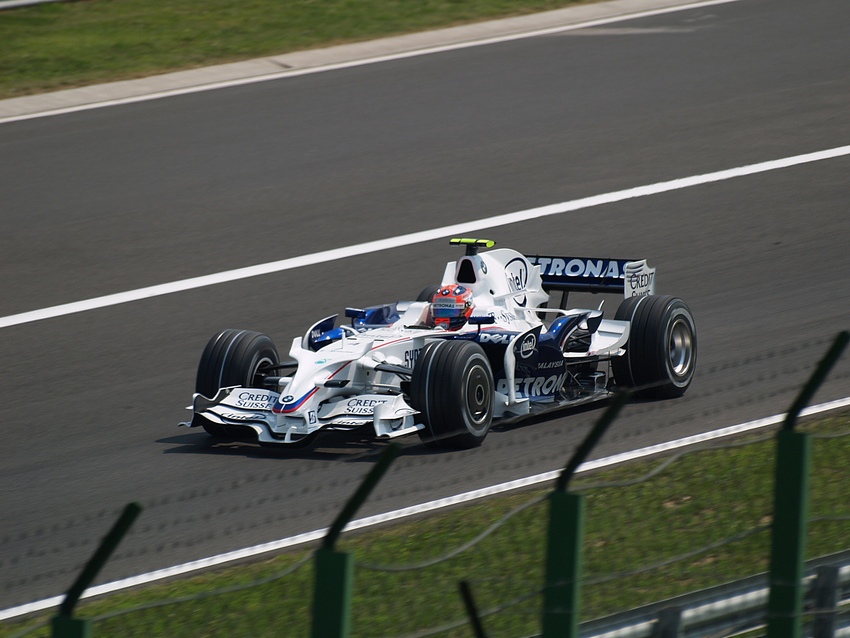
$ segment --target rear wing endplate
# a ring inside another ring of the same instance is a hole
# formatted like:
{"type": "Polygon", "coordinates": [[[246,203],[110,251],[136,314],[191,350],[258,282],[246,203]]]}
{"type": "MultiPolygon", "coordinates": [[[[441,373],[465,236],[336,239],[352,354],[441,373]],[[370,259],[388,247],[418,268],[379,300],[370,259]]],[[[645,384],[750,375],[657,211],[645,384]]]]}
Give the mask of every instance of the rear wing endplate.
{"type": "Polygon", "coordinates": [[[540,273],[544,290],[548,291],[603,293],[622,293],[625,298],[655,294],[655,269],[649,267],[646,260],[544,256],[526,256],[531,264],[540,266],[540,273]]]}

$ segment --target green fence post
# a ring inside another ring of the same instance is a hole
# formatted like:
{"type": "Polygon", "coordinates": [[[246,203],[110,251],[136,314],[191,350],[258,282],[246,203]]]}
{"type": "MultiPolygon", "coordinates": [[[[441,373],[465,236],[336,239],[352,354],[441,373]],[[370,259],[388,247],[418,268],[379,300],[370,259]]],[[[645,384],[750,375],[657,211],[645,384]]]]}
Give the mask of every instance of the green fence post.
{"type": "Polygon", "coordinates": [[[547,552],[545,566],[545,583],[543,603],[542,638],[578,638],[581,578],[584,530],[584,496],[567,492],[568,482],[601,438],[629,397],[628,392],[616,395],[607,409],[585,440],[581,443],[556,482],[556,488],[549,496],[549,524],[547,534],[547,552]]]}
{"type": "Polygon", "coordinates": [[[96,577],[140,513],[142,508],[138,503],[129,503],[124,509],[120,517],[103,539],[101,543],[67,593],[59,609],[58,615],[52,619],[52,638],[88,638],[92,635],[90,621],[73,618],[73,611],[80,598],[96,577]]]}
{"type": "Polygon", "coordinates": [[[850,340],[850,334],[845,331],[840,333],[790,408],[782,428],[777,434],[777,450],[774,491],[774,515],[771,534],[770,585],[768,603],[767,638],[800,638],[802,631],[806,537],[809,499],[809,482],[811,451],[810,435],[793,431],[796,420],[838,359],[850,340]]]}
{"type": "Polygon", "coordinates": [[[584,527],[584,496],[554,490],[549,496],[549,523],[547,535],[547,547],[542,636],[546,638],[577,638],[578,632],[580,601],[580,582],[582,563],[582,550],[584,527]]]}
{"type": "Polygon", "coordinates": [[[470,620],[470,624],[475,638],[487,638],[485,631],[468,581],[461,581],[459,585],[463,602],[470,620]]]}
{"type": "Polygon", "coordinates": [[[774,517],[772,525],[770,575],[770,589],[768,605],[768,625],[767,634],[769,638],[799,638],[801,634],[801,623],[806,532],[811,441],[808,434],[782,429],[777,435],[777,449],[774,503],[774,517]]]}
{"type": "Polygon", "coordinates": [[[53,638],[91,638],[92,634],[91,625],[91,621],[86,619],[81,619],[60,615],[52,617],[51,624],[52,634],[53,638]]]}
{"type": "Polygon", "coordinates": [[[350,554],[336,551],[334,547],[337,539],[400,452],[400,446],[391,443],[333,522],[315,555],[315,578],[312,607],[312,626],[311,637],[316,638],[346,638],[350,632],[350,614],[353,577],[353,560],[350,554]]]}
{"type": "Polygon", "coordinates": [[[315,553],[315,583],[312,618],[312,634],[313,638],[347,637],[350,632],[350,614],[353,577],[353,557],[348,553],[335,551],[321,546],[315,553]]]}

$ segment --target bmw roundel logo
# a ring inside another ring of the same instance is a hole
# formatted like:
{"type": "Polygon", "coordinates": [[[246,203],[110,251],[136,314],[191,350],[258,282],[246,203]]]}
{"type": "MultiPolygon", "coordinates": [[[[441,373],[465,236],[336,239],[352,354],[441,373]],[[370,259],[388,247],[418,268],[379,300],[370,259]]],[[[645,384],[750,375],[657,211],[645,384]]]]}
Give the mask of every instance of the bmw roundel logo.
{"type": "Polygon", "coordinates": [[[295,398],[291,395],[286,395],[279,400],[284,404],[292,402],[295,398]]]}

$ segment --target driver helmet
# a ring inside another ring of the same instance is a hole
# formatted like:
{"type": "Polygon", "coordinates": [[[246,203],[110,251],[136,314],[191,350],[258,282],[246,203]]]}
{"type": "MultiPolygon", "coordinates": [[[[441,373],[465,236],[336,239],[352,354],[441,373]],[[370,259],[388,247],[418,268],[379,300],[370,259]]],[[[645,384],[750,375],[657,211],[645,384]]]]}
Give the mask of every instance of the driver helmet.
{"type": "Polygon", "coordinates": [[[471,290],[456,284],[451,284],[439,288],[432,298],[431,307],[436,328],[441,327],[447,330],[457,330],[464,325],[472,314],[473,306],[473,295],[471,290]]]}

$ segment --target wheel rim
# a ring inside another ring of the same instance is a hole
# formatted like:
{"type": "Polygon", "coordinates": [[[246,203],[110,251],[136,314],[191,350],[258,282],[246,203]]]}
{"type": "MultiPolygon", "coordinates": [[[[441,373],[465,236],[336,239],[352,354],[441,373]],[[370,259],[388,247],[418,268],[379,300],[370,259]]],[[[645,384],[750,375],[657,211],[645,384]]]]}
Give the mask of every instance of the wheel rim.
{"type": "Polygon", "coordinates": [[[269,373],[263,371],[263,368],[274,365],[274,361],[267,357],[262,357],[253,368],[249,380],[250,386],[260,388],[264,387],[264,381],[268,374],[269,373]]]}
{"type": "Polygon", "coordinates": [[[693,334],[688,323],[683,319],[677,319],[671,327],[668,349],[668,360],[672,371],[677,377],[681,378],[687,376],[691,368],[693,359],[693,334]]]}
{"type": "Polygon", "coordinates": [[[474,365],[468,371],[465,387],[465,399],[466,411],[472,424],[479,427],[487,425],[491,409],[492,388],[486,370],[480,365],[474,365]]]}

